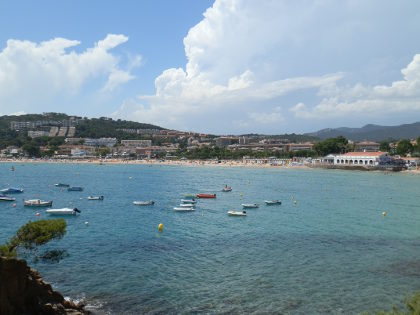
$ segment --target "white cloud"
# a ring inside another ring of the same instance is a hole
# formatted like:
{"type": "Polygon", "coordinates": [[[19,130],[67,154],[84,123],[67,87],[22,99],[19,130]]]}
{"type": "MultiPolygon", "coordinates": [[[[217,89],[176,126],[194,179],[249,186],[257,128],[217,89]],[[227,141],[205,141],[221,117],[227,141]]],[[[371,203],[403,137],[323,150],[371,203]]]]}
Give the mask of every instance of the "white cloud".
{"type": "MultiPolygon", "coordinates": [[[[0,53],[0,109],[5,112],[9,112],[16,108],[31,112],[39,112],[39,106],[51,105],[54,109],[54,102],[58,103],[67,97],[72,97],[79,94],[86,85],[99,84],[105,81],[102,90],[108,92],[113,90],[118,86],[131,80],[135,77],[131,74],[131,67],[139,65],[139,55],[134,58],[132,63],[127,69],[123,69],[120,64],[120,58],[114,54],[110,50],[126,42],[128,37],[121,35],[108,34],[104,39],[99,41],[92,47],[80,52],[74,50],[80,43],[79,41],[60,38],[56,38],[39,43],[23,40],[8,40],[6,46],[0,53]]],[[[61,107],[56,110],[63,110],[61,107]]]]}

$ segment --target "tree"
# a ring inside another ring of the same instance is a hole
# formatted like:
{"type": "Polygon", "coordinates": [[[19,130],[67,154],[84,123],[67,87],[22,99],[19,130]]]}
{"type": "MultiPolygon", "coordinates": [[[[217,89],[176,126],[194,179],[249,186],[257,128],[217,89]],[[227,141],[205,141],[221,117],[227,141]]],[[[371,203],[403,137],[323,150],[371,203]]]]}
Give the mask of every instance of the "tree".
{"type": "Polygon", "coordinates": [[[26,224],[20,227],[15,236],[12,237],[8,243],[0,246],[0,256],[16,257],[16,247],[22,247],[26,249],[33,249],[37,246],[45,244],[53,239],[59,239],[63,237],[66,232],[66,221],[63,219],[55,219],[53,220],[41,220],[33,222],[30,221],[26,224]]]}
{"type": "Polygon", "coordinates": [[[413,151],[413,146],[410,141],[411,140],[406,139],[402,139],[404,140],[399,141],[397,145],[396,152],[398,155],[405,156],[413,151]]]}
{"type": "Polygon", "coordinates": [[[22,148],[29,156],[34,157],[39,157],[40,155],[40,149],[38,145],[36,143],[32,142],[28,142],[23,145],[22,148]]]}
{"type": "Polygon", "coordinates": [[[347,150],[348,140],[341,136],[339,136],[335,138],[330,138],[320,142],[316,143],[313,148],[318,154],[324,156],[333,153],[342,153],[347,150]]]}
{"type": "Polygon", "coordinates": [[[390,150],[390,145],[388,141],[381,141],[380,144],[379,150],[383,152],[389,152],[390,150]]]}

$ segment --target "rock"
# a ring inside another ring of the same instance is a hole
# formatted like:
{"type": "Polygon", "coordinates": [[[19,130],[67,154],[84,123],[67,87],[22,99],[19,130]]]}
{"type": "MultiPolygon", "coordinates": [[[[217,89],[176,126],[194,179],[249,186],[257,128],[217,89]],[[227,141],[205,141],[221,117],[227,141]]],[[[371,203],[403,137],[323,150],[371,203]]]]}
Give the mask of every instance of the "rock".
{"type": "Polygon", "coordinates": [[[60,314],[68,314],[79,315],[90,314],[89,311],[84,310],[84,305],[75,303],[71,301],[66,301],[60,293],[52,289],[51,285],[43,281],[39,273],[35,270],[30,268],[24,260],[13,259],[0,257],[0,314],[6,315],[21,314],[49,314],[53,315],[60,314]]]}

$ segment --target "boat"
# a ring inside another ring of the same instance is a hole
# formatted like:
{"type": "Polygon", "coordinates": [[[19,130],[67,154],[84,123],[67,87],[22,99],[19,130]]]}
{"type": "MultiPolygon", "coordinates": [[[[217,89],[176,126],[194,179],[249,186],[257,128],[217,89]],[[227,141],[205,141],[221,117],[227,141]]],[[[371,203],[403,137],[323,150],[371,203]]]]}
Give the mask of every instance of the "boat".
{"type": "Polygon", "coordinates": [[[185,198],[194,199],[195,195],[196,194],[185,194],[184,196],[185,198]]]}
{"type": "Polygon", "coordinates": [[[181,199],[181,202],[184,203],[194,204],[198,202],[193,198],[191,199],[181,199]]]}
{"type": "Polygon", "coordinates": [[[247,216],[247,215],[246,211],[234,211],[232,210],[227,212],[229,216],[247,216]]]}
{"type": "Polygon", "coordinates": [[[70,185],[68,184],[60,183],[56,183],[55,186],[58,187],[70,187],[70,185]]]}
{"type": "Polygon", "coordinates": [[[189,207],[194,208],[195,206],[195,204],[182,203],[178,206],[180,207],[184,207],[188,208],[189,207]]]}
{"type": "Polygon", "coordinates": [[[175,211],[179,211],[179,212],[183,211],[187,212],[188,211],[195,211],[195,208],[193,207],[174,207],[173,210],[175,211]]]}
{"type": "Polygon", "coordinates": [[[154,205],[155,202],[152,200],[148,201],[134,201],[133,203],[134,205],[145,206],[154,205]]]}
{"type": "Polygon", "coordinates": [[[232,188],[231,187],[226,185],[222,190],[222,192],[228,192],[232,191],[232,188]]]}
{"type": "Polygon", "coordinates": [[[216,194],[198,193],[200,194],[195,195],[199,198],[205,198],[207,199],[216,198],[216,194]]]}
{"type": "Polygon", "coordinates": [[[279,200],[265,200],[266,205],[281,205],[281,201],[279,200]]]}
{"type": "Polygon", "coordinates": [[[91,200],[104,200],[104,196],[90,196],[86,199],[91,200]]]}
{"type": "Polygon", "coordinates": [[[24,206],[37,207],[41,207],[52,206],[53,201],[45,201],[38,199],[33,199],[29,200],[25,200],[24,202],[24,206]]]}
{"type": "Polygon", "coordinates": [[[23,193],[24,190],[20,188],[16,188],[11,187],[7,188],[0,190],[0,193],[5,194],[22,193],[23,193]]]}
{"type": "Polygon", "coordinates": [[[60,209],[50,209],[46,210],[46,213],[52,215],[77,215],[75,214],[82,212],[76,208],[70,209],[72,208],[62,208],[60,209]]]}
{"type": "Polygon", "coordinates": [[[15,201],[16,199],[17,198],[7,196],[5,195],[0,195],[0,201],[15,201]]]}
{"type": "Polygon", "coordinates": [[[250,204],[241,204],[243,208],[258,208],[259,206],[258,204],[254,203],[250,204]]]}
{"type": "Polygon", "coordinates": [[[68,187],[67,190],[70,191],[83,191],[83,188],[81,187],[74,186],[72,187],[68,187]]]}

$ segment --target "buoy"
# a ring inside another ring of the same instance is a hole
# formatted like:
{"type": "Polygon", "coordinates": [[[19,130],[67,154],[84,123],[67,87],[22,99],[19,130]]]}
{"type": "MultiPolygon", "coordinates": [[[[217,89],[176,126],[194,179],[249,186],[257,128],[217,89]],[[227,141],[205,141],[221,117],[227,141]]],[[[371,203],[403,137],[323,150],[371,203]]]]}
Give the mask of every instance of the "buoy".
{"type": "Polygon", "coordinates": [[[87,225],[89,224],[88,221],[85,221],[84,224],[87,225]]]}
{"type": "Polygon", "coordinates": [[[295,199],[294,202],[295,206],[297,202],[295,199]]]}
{"type": "Polygon", "coordinates": [[[163,225],[161,222],[158,226],[158,231],[162,232],[163,230],[163,225]]]}
{"type": "Polygon", "coordinates": [[[37,211],[36,216],[40,216],[40,213],[38,212],[37,211]]]}
{"type": "Polygon", "coordinates": [[[240,194],[241,198],[243,195],[242,191],[240,194]]]}
{"type": "Polygon", "coordinates": [[[130,179],[132,179],[131,175],[129,178],[130,179]]]}
{"type": "Polygon", "coordinates": [[[386,217],[386,213],[387,215],[386,211],[383,211],[382,213],[383,217],[386,217]]]}
{"type": "Polygon", "coordinates": [[[15,202],[13,205],[12,203],[12,207],[16,207],[16,206],[15,202]]]}

